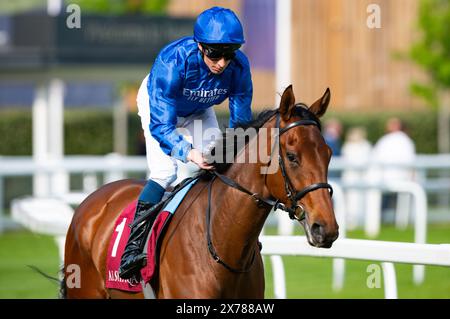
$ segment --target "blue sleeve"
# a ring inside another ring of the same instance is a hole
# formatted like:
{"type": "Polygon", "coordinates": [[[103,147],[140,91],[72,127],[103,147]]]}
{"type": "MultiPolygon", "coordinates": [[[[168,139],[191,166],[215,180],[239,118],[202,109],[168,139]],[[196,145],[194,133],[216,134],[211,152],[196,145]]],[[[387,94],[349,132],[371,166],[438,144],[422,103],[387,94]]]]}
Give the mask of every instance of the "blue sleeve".
{"type": "Polygon", "coordinates": [[[176,131],[177,118],[176,111],[176,96],[182,84],[182,66],[177,65],[178,57],[173,57],[169,63],[158,57],[152,69],[147,86],[149,96],[150,110],[150,131],[152,136],[158,141],[163,152],[168,155],[185,162],[188,153],[193,146],[183,138],[183,136],[176,131]]]}
{"type": "Polygon", "coordinates": [[[230,114],[229,127],[233,128],[239,123],[243,124],[251,122],[252,118],[251,105],[253,90],[251,75],[249,66],[245,65],[239,72],[235,72],[235,75],[233,81],[233,88],[229,96],[229,106],[230,114]]]}

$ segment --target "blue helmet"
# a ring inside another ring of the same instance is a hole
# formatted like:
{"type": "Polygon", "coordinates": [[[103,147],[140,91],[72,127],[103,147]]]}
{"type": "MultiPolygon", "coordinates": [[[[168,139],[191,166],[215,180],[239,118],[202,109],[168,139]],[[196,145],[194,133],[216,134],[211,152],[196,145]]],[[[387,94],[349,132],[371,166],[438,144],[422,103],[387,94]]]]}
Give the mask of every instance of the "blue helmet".
{"type": "Polygon", "coordinates": [[[198,43],[217,44],[226,43],[237,44],[241,44],[245,43],[242,25],[236,15],[232,10],[220,7],[213,7],[206,10],[198,16],[194,28],[194,38],[198,43]]]}

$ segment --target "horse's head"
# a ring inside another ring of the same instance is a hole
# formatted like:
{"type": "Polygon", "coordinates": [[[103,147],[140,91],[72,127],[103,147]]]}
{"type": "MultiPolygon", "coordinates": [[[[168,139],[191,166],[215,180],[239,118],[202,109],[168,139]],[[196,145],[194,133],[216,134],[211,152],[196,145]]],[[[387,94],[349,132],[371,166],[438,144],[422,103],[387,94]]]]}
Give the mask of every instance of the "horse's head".
{"type": "Polygon", "coordinates": [[[283,93],[280,104],[278,117],[275,122],[279,129],[279,167],[276,174],[267,175],[267,186],[271,194],[291,208],[291,217],[297,219],[304,227],[308,241],[312,246],[329,248],[338,236],[338,228],[333,209],[330,191],[331,187],[326,183],[328,168],[331,156],[331,150],[327,145],[320,131],[320,125],[319,118],[326,112],[330,99],[330,92],[328,88],[323,96],[309,107],[302,104],[295,104],[295,99],[291,85],[283,93]]]}

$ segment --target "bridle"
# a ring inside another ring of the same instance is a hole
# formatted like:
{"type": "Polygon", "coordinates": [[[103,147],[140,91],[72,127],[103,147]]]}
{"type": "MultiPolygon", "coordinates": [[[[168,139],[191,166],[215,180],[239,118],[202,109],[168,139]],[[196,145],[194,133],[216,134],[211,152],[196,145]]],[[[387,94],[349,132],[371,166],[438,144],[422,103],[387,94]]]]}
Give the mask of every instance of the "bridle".
{"type": "Polygon", "coordinates": [[[230,178],[215,171],[212,171],[213,176],[208,185],[208,203],[206,215],[207,238],[208,248],[210,253],[216,262],[221,264],[230,271],[239,273],[248,272],[253,264],[255,253],[254,253],[249,267],[245,269],[236,269],[231,267],[221,260],[214,249],[211,238],[210,227],[211,199],[211,191],[213,182],[217,178],[225,184],[249,195],[256,201],[259,208],[265,205],[279,209],[288,213],[290,218],[302,221],[306,216],[306,211],[303,205],[297,203],[306,195],[311,192],[323,188],[328,189],[331,197],[333,193],[333,189],[331,185],[325,182],[320,182],[309,185],[299,191],[296,191],[287,173],[285,164],[281,152],[280,136],[296,126],[314,125],[320,129],[320,125],[317,121],[304,119],[291,123],[280,129],[280,113],[277,111],[276,126],[279,130],[274,145],[272,145],[269,166],[273,155],[275,143],[278,143],[279,152],[278,153],[278,159],[284,181],[285,190],[288,198],[291,203],[290,207],[287,206],[278,199],[265,198],[257,193],[253,193],[230,178]],[[298,209],[301,211],[300,216],[295,214],[298,209]]]}
{"type": "MultiPolygon", "coordinates": [[[[279,140],[282,134],[295,127],[303,125],[315,125],[320,129],[319,124],[314,120],[300,120],[289,124],[285,127],[280,130],[278,136],[279,153],[278,155],[279,163],[284,181],[285,190],[288,197],[291,203],[291,207],[287,207],[282,203],[278,202],[276,208],[287,212],[292,220],[293,219],[301,220],[305,218],[306,210],[302,205],[296,203],[299,201],[307,194],[318,189],[325,188],[329,189],[331,197],[333,193],[333,189],[331,185],[325,182],[314,183],[305,187],[301,191],[296,191],[286,171],[284,160],[281,154],[281,144],[279,140]],[[299,217],[296,216],[295,213],[298,208],[302,211],[299,217]]],[[[278,112],[276,122],[276,127],[279,128],[280,122],[280,115],[278,112]]]]}

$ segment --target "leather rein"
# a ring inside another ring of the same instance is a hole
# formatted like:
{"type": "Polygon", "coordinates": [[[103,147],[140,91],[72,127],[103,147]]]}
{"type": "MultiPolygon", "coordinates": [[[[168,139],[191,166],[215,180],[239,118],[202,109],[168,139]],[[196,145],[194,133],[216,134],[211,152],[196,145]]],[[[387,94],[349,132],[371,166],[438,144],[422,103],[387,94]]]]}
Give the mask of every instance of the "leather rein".
{"type": "MultiPolygon", "coordinates": [[[[223,266],[231,272],[240,273],[244,273],[250,271],[255,257],[254,251],[249,267],[242,269],[233,268],[224,262],[218,255],[213,245],[211,237],[210,221],[211,209],[211,201],[212,185],[216,178],[227,185],[251,196],[259,207],[266,205],[275,208],[275,210],[279,209],[288,213],[291,219],[301,220],[305,219],[306,210],[302,205],[297,203],[306,195],[311,192],[323,188],[328,189],[331,197],[333,193],[333,189],[331,185],[325,182],[314,183],[305,187],[301,191],[296,191],[287,173],[283,157],[281,155],[281,151],[280,136],[284,133],[293,128],[298,126],[309,125],[314,125],[320,129],[319,123],[314,120],[300,120],[287,125],[280,129],[277,135],[277,140],[279,148],[278,159],[284,181],[285,191],[291,203],[290,208],[279,200],[261,197],[258,193],[253,193],[230,178],[215,171],[211,171],[214,175],[210,181],[208,187],[208,204],[206,212],[207,243],[209,252],[215,261],[223,266]],[[301,212],[299,217],[295,214],[298,208],[301,212]]],[[[280,127],[280,113],[277,111],[276,128],[280,127]]],[[[270,159],[272,157],[274,149],[272,147],[270,159]]]]}

